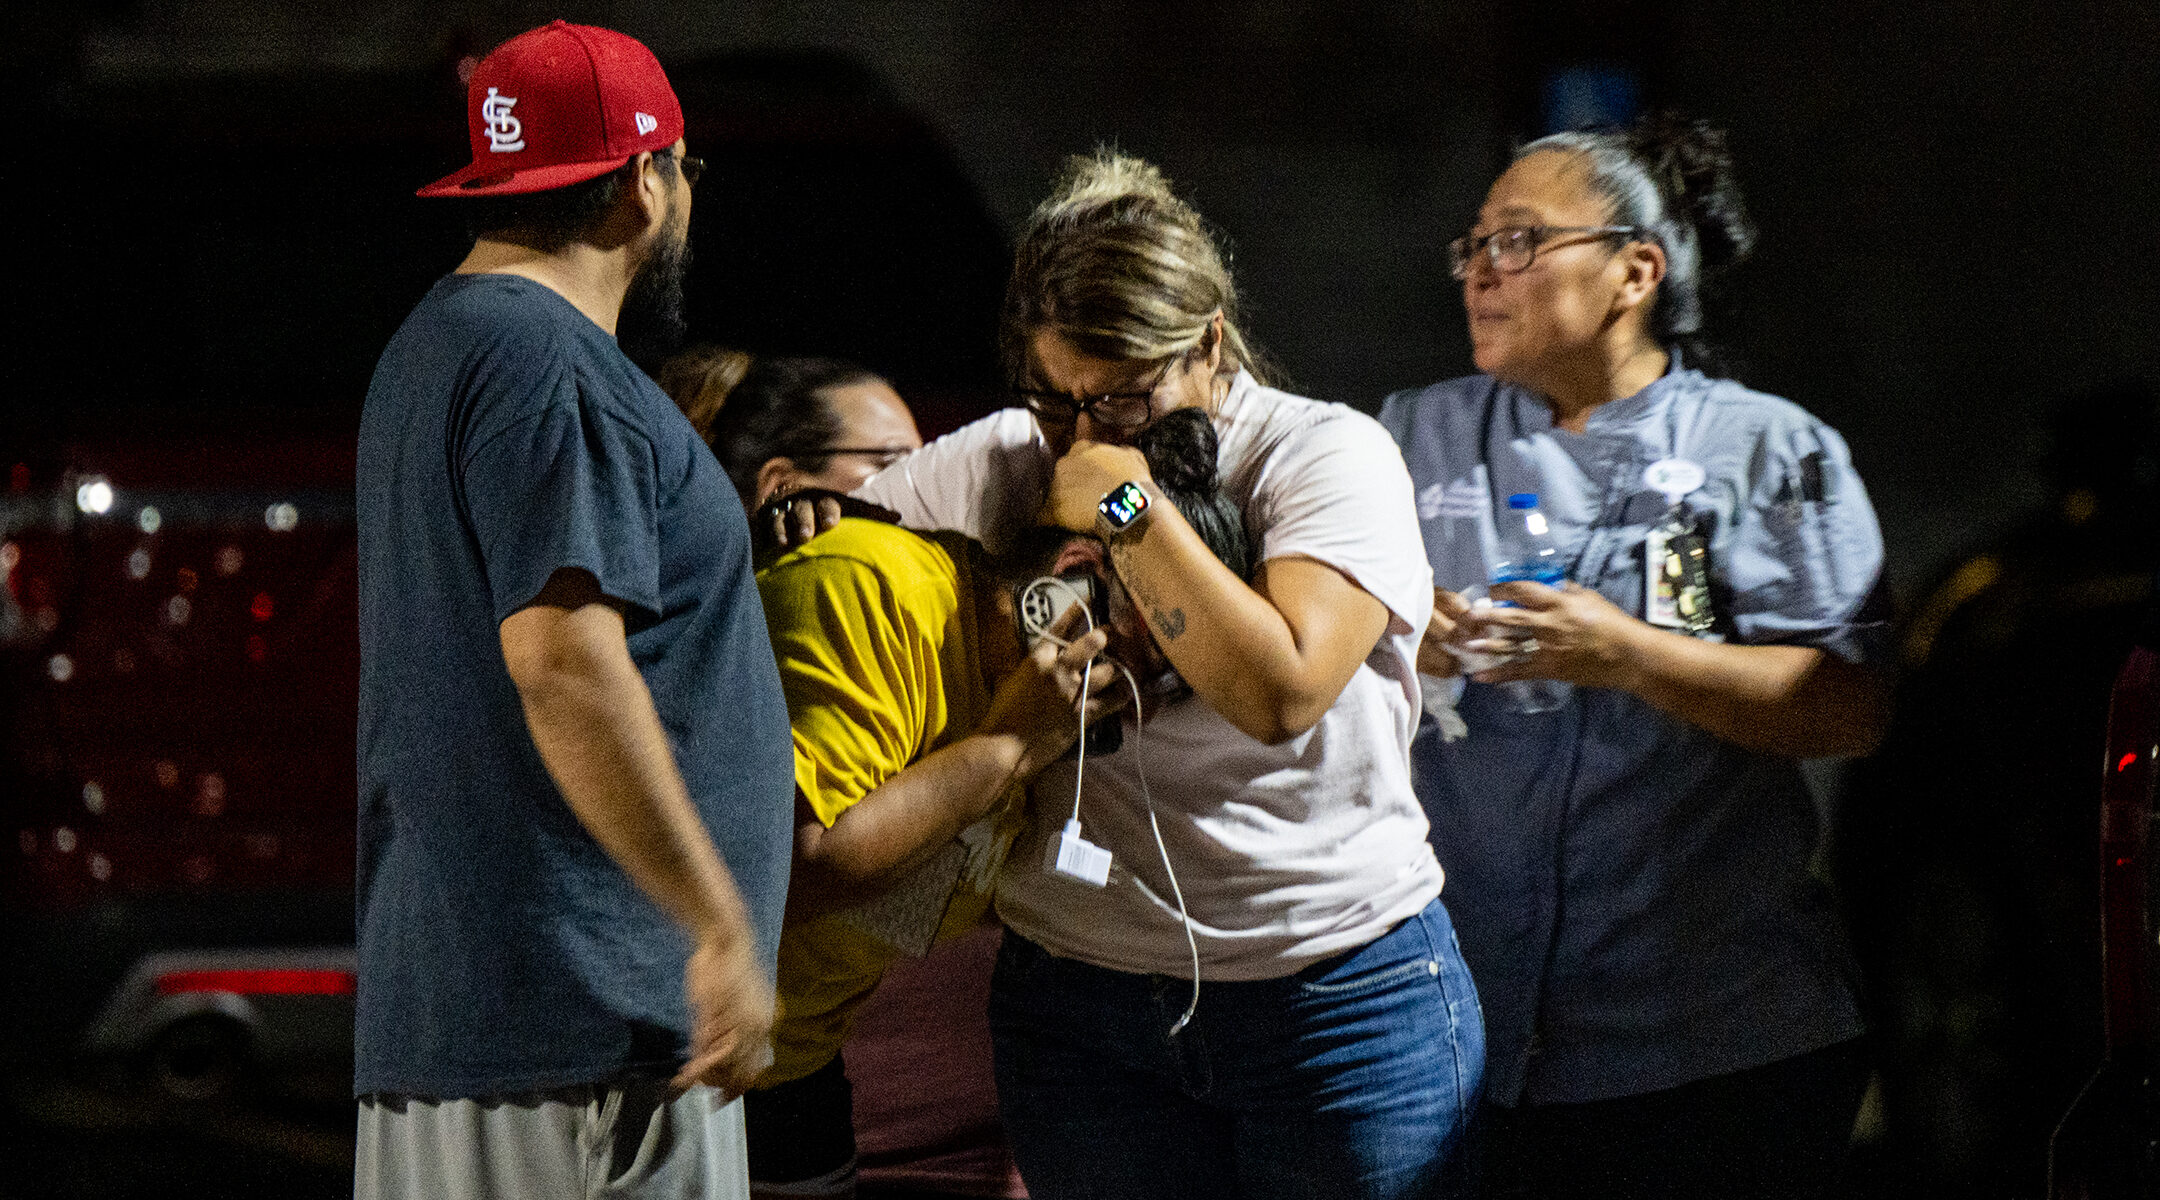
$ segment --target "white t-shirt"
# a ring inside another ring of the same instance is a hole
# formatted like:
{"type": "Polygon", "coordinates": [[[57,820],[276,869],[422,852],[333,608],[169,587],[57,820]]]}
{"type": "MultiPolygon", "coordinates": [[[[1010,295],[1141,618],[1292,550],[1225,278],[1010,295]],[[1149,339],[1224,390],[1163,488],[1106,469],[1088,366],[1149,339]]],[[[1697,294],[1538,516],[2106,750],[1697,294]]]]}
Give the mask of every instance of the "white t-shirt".
{"type": "MultiPolygon", "coordinates": [[[[1203,980],[1270,979],[1375,939],[1438,895],[1443,874],[1426,840],[1427,821],[1411,789],[1408,756],[1420,704],[1414,663],[1433,593],[1410,481],[1396,445],[1377,422],[1353,410],[1264,388],[1241,371],[1216,417],[1222,492],[1239,505],[1260,561],[1298,555],[1331,565],[1389,608],[1388,630],[1314,729],[1276,746],[1246,736],[1198,698],[1167,708],[1137,734],[1128,723],[1119,753],[1087,758],[1081,812],[1086,837],[1115,855],[1108,885],[1102,890],[1048,871],[1044,851],[1071,814],[1075,765],[1069,758],[1047,769],[1032,787],[1030,827],[1007,859],[997,892],[998,913],[1011,927],[1055,953],[1119,971],[1190,977],[1190,955],[1141,792],[1142,771],[1199,941],[1203,980]]],[[[895,510],[912,528],[960,530],[996,548],[1034,523],[1054,462],[1030,413],[1010,408],[942,437],[869,481],[857,495],[895,510]]]]}

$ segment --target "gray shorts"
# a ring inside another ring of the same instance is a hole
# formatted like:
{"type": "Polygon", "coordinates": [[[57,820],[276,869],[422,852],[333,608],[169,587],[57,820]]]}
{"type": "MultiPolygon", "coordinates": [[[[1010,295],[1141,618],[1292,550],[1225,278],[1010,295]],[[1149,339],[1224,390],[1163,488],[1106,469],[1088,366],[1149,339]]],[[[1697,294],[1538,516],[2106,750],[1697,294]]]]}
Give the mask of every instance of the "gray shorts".
{"type": "Polygon", "coordinates": [[[615,1200],[747,1200],[748,1190],[743,1114],[740,1099],[722,1105],[714,1088],[699,1086],[670,1101],[665,1080],[634,1079],[533,1093],[471,1100],[385,1095],[364,1097],[359,1103],[355,1171],[355,1200],[615,1200]]]}

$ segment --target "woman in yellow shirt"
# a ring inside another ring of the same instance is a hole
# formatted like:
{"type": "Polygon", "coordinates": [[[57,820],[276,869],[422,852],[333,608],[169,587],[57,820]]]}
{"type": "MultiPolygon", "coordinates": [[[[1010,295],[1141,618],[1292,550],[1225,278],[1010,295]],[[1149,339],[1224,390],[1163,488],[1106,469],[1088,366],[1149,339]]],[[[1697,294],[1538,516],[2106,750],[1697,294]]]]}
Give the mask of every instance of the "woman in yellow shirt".
{"type": "MultiPolygon", "coordinates": [[[[1112,628],[1085,634],[1077,611],[1059,629],[1072,644],[1025,647],[1013,616],[1014,589],[1059,563],[1100,563],[1061,535],[995,560],[959,534],[918,534],[884,522],[850,517],[815,539],[762,560],[757,577],[787,701],[794,742],[798,832],[778,974],[780,1014],[773,1033],[775,1063],[748,1097],[752,1190],[792,1196],[854,1194],[854,1142],[841,1049],[855,1017],[894,958],[968,931],[986,916],[994,877],[1014,831],[1005,803],[1077,739],[1074,703],[1090,660],[1111,644],[1112,628]]],[[[920,441],[903,402],[881,378],[836,360],[779,360],[733,370],[682,371],[703,395],[677,391],[753,512],[771,498],[810,487],[842,491],[920,441]]],[[[1204,421],[1163,429],[1158,474],[1194,483],[1165,491],[1218,533],[1217,550],[1242,571],[1242,527],[1234,510],[1212,494],[1213,432],[1204,421]]],[[[1113,649],[1144,679],[1159,676],[1161,663],[1135,618],[1113,649]]],[[[1110,681],[1110,666],[1096,665],[1086,685],[1097,692],[1110,681]]]]}

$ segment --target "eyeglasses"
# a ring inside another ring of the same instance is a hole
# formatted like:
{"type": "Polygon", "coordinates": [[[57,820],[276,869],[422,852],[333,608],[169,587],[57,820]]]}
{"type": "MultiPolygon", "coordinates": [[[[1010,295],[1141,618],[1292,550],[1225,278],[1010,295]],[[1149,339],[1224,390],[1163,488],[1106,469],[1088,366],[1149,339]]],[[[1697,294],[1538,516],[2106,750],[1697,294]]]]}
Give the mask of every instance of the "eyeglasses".
{"type": "Polygon", "coordinates": [[[1068,394],[1057,391],[1016,386],[1012,389],[1020,402],[1044,425],[1062,429],[1074,427],[1082,414],[1104,425],[1123,431],[1130,431],[1146,425],[1153,416],[1153,398],[1167,380],[1171,372],[1187,355],[1175,354],[1166,360],[1147,390],[1105,393],[1076,400],[1068,394]]]}
{"type": "Polygon", "coordinates": [[[1486,253],[1492,266],[1501,273],[1519,273],[1528,269],[1534,262],[1539,249],[1552,237],[1563,234],[1582,234],[1606,237],[1642,235],[1646,230],[1635,226],[1508,226],[1482,236],[1469,233],[1448,243],[1451,276],[1457,280],[1466,279],[1474,260],[1480,252],[1486,253]]]}
{"type": "MultiPolygon", "coordinates": [[[[687,154],[676,156],[664,154],[656,151],[653,155],[655,162],[662,158],[672,158],[686,185],[694,187],[705,170],[707,163],[703,158],[687,154]]],[[[633,178],[638,158],[633,156],[625,161],[622,169],[633,178]]]]}
{"type": "Polygon", "coordinates": [[[797,456],[803,458],[827,457],[841,455],[863,455],[872,457],[877,468],[881,470],[911,453],[913,447],[826,447],[797,456]]]}

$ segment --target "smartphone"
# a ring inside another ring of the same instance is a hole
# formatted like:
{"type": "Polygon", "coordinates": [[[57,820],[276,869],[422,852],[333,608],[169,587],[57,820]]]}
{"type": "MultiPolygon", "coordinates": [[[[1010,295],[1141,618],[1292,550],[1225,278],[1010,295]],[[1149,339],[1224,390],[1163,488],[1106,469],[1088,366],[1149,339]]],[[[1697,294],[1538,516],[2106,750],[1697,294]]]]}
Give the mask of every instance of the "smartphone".
{"type": "Polygon", "coordinates": [[[1015,612],[1023,641],[1031,648],[1040,643],[1042,633],[1056,626],[1074,606],[1085,603],[1097,628],[1107,623],[1107,592],[1091,573],[1075,573],[1047,578],[1055,581],[1055,586],[1039,579],[1019,588],[1016,595],[1015,612]]]}
{"type": "MultiPolygon", "coordinates": [[[[1016,599],[1015,612],[1023,639],[1031,648],[1040,642],[1040,634],[1033,631],[1051,629],[1076,605],[1086,603],[1095,628],[1105,628],[1110,620],[1108,588],[1093,573],[1077,572],[1053,577],[1063,586],[1022,586],[1016,599]]],[[[1087,754],[1104,755],[1115,753],[1122,746],[1122,721],[1114,717],[1095,721],[1084,733],[1087,754]]]]}

